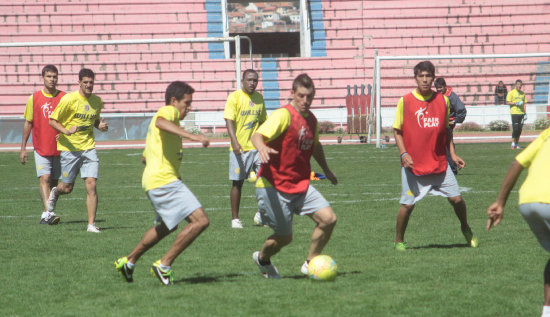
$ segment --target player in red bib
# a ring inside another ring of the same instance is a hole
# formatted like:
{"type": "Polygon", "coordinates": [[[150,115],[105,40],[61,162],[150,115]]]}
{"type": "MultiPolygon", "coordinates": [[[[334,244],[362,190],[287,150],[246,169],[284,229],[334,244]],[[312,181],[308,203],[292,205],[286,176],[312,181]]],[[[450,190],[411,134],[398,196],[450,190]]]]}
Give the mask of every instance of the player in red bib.
{"type": "Polygon", "coordinates": [[[447,162],[446,153],[448,148],[452,159],[460,169],[465,166],[465,162],[456,154],[449,135],[449,99],[442,94],[432,91],[431,87],[435,76],[435,67],[431,62],[425,61],[415,65],[414,72],[417,88],[399,100],[393,127],[395,139],[401,155],[401,175],[402,181],[401,206],[397,215],[395,248],[400,251],[406,250],[404,236],[410,216],[417,202],[429,193],[446,197],[453,207],[461,225],[462,232],[471,247],[478,247],[478,239],[473,234],[467,222],[467,214],[466,205],[460,193],[456,179],[447,162]]]}
{"type": "Polygon", "coordinates": [[[267,238],[261,250],[253,253],[253,258],[265,278],[280,278],[280,274],[269,259],[292,241],[292,219],[294,214],[307,215],[316,223],[309,252],[307,257],[301,268],[302,274],[307,274],[309,260],[320,254],[329,240],[337,220],[336,215],[326,200],[310,183],[310,158],[313,156],[323,170],[327,178],[336,186],[338,180],[327,165],[322,145],[319,141],[316,117],[309,109],[313,100],[315,89],[312,79],[306,74],[301,74],[294,80],[291,92],[292,99],[291,103],[274,111],[253,135],[251,139],[260,156],[261,164],[256,185],[256,192],[262,223],[273,228],[274,234],[267,238]]]}
{"type": "Polygon", "coordinates": [[[32,131],[32,141],[34,149],[35,164],[37,173],[40,183],[40,194],[44,207],[41,217],[40,224],[56,225],[61,219],[53,212],[48,212],[47,207],[47,202],[51,188],[57,185],[60,174],[60,153],[57,149],[57,138],[58,132],[49,125],[49,118],[57,106],[60,100],[65,94],[64,92],[57,90],[58,74],[58,69],[53,65],[49,64],[43,68],[41,74],[44,84],[44,88],[36,92],[29,97],[25,110],[24,115],[25,120],[23,128],[20,156],[20,163],[25,164],[28,160],[28,156],[26,148],[29,137],[32,131]]]}

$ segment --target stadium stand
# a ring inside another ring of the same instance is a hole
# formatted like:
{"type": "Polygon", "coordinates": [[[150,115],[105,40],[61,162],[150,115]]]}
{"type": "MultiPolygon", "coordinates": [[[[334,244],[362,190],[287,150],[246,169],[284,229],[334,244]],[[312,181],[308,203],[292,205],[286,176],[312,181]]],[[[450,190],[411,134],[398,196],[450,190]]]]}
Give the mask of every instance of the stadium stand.
{"type": "MultiPolygon", "coordinates": [[[[550,51],[550,10],[546,0],[512,0],[504,2],[477,0],[408,1],[404,0],[381,1],[351,0],[331,1],[309,0],[312,32],[312,57],[255,58],[254,68],[260,71],[261,79],[258,89],[263,92],[270,109],[286,102],[291,81],[298,73],[307,72],[316,80],[317,92],[314,108],[345,108],[346,85],[372,84],[373,58],[375,50],[381,55],[490,54],[500,54],[550,51]]],[[[173,79],[188,80],[197,90],[193,109],[200,111],[222,111],[226,96],[234,89],[234,60],[223,60],[223,45],[211,45],[207,43],[128,45],[91,45],[83,47],[57,47],[0,49],[0,68],[3,72],[0,87],[0,115],[22,115],[27,96],[41,85],[38,75],[42,66],[47,63],[57,64],[60,70],[60,89],[76,90],[76,75],[81,66],[90,67],[98,73],[96,91],[105,100],[105,112],[153,112],[162,104],[164,87],[173,79]]],[[[218,36],[222,25],[220,1],[204,0],[124,0],[114,1],[88,0],[16,0],[1,3],[0,42],[26,42],[169,38],[189,38],[218,36]]],[[[469,60],[440,61],[436,63],[438,71],[459,94],[469,107],[493,104],[494,85],[501,79],[510,86],[516,78],[523,78],[528,100],[547,100],[548,67],[539,66],[548,59],[533,58],[531,63],[514,69],[512,61],[486,59],[474,64],[469,60]]],[[[384,71],[382,106],[393,107],[399,97],[412,88],[410,66],[387,67],[384,71]]],[[[243,68],[251,67],[243,56],[243,68]]]]}

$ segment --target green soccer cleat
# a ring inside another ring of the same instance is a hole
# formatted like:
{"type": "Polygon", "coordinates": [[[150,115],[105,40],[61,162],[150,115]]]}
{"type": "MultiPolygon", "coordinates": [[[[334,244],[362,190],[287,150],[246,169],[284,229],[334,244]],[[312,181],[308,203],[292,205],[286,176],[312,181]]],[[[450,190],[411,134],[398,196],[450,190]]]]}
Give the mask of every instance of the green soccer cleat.
{"type": "Polygon", "coordinates": [[[127,266],[128,261],[127,257],[123,257],[118,259],[114,262],[115,267],[121,274],[125,279],[128,282],[133,282],[133,268],[131,269],[127,266]]]}
{"type": "Polygon", "coordinates": [[[406,243],[404,242],[397,242],[399,243],[394,243],[394,246],[395,250],[400,251],[406,251],[406,243]]]}
{"type": "Polygon", "coordinates": [[[462,231],[467,243],[473,248],[477,248],[479,244],[478,238],[474,235],[470,227],[467,229],[462,231]]]}
{"type": "Polygon", "coordinates": [[[166,271],[161,268],[161,260],[157,260],[159,261],[154,262],[151,268],[151,273],[159,279],[163,285],[169,285],[173,284],[173,270],[166,270],[166,271]]]}

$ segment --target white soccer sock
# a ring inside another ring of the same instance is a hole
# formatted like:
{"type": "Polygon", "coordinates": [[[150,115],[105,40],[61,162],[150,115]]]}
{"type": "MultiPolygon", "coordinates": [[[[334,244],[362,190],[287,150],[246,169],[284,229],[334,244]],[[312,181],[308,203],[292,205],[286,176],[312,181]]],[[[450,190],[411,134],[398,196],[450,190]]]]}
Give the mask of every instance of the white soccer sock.
{"type": "Polygon", "coordinates": [[[128,268],[133,269],[135,265],[135,264],[129,261],[127,261],[127,264],[128,268]]]}
{"type": "Polygon", "coordinates": [[[166,271],[171,270],[171,266],[166,266],[161,263],[160,266],[160,268],[164,271],[166,271]]]}
{"type": "Polygon", "coordinates": [[[44,210],[41,216],[41,219],[44,219],[48,217],[49,216],[49,212],[45,211],[44,210]]]}
{"type": "Polygon", "coordinates": [[[550,306],[543,306],[542,314],[541,317],[550,317],[550,306]]]}

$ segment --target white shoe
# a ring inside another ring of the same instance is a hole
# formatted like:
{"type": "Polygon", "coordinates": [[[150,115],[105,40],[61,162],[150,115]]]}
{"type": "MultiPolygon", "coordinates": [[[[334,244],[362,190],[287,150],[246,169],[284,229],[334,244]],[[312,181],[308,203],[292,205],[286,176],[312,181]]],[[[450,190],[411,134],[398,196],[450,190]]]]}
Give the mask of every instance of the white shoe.
{"type": "Polygon", "coordinates": [[[242,223],[241,223],[240,219],[234,219],[231,221],[231,225],[233,229],[234,228],[242,229],[243,227],[242,223]]]}
{"type": "Polygon", "coordinates": [[[309,273],[308,267],[309,269],[308,263],[306,260],[301,267],[301,273],[305,275],[308,275],[309,273]]]}
{"type": "Polygon", "coordinates": [[[261,215],[259,211],[257,211],[253,219],[254,224],[258,226],[262,226],[264,225],[262,220],[261,215]]]}
{"type": "Polygon", "coordinates": [[[258,266],[260,270],[265,278],[276,279],[280,279],[281,277],[278,271],[274,265],[272,263],[268,265],[261,265],[259,262],[259,251],[255,251],[257,252],[254,252],[252,257],[255,262],[258,266]]]}
{"type": "Polygon", "coordinates": [[[56,187],[53,187],[50,192],[50,194],[47,203],[47,208],[49,213],[53,213],[56,205],[57,199],[58,201],[58,196],[55,195],[56,187]]]}
{"type": "Polygon", "coordinates": [[[96,224],[89,224],[87,228],[87,232],[95,233],[99,233],[101,232],[99,228],[94,225],[96,224]]]}

